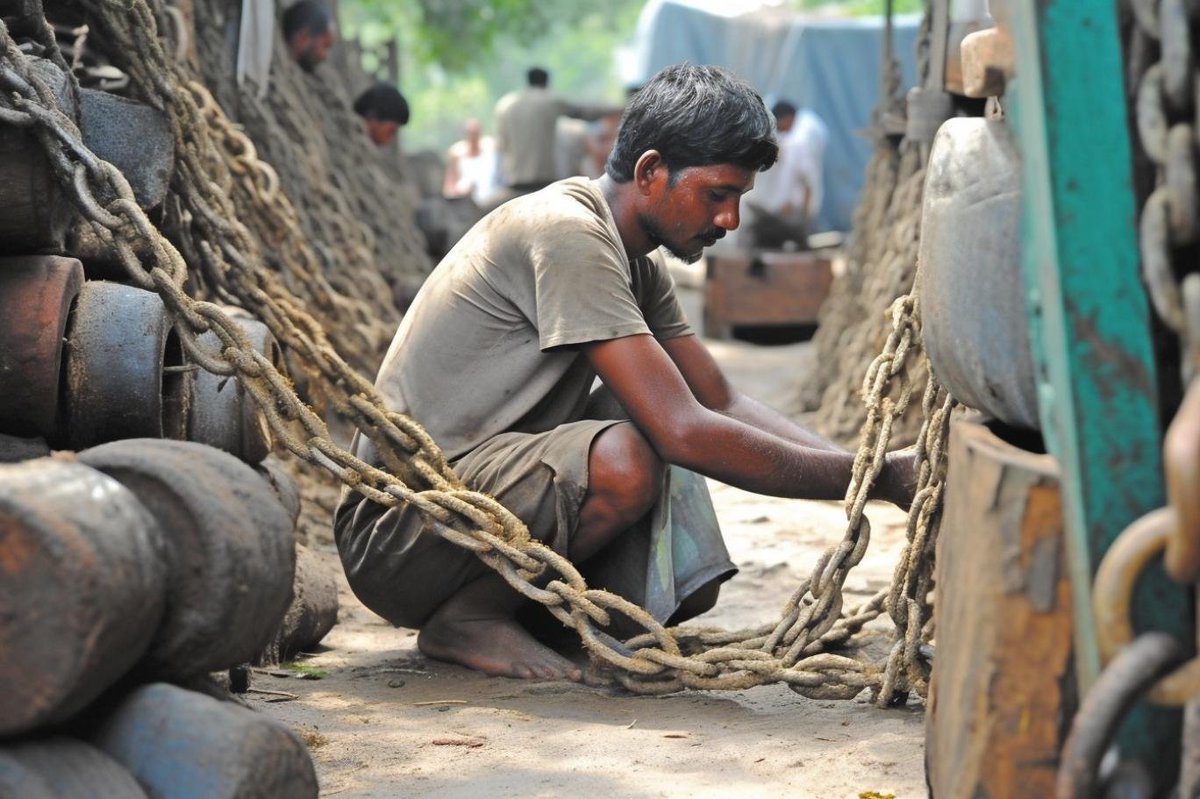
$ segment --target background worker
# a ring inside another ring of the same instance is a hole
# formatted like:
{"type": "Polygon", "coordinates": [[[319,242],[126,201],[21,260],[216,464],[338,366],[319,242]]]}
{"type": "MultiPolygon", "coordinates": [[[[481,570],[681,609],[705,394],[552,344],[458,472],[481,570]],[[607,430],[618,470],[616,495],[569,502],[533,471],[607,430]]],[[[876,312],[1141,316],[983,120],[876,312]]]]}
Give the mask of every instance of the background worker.
{"type": "Polygon", "coordinates": [[[409,105],[400,91],[389,83],[379,80],[363,92],[354,102],[353,109],[359,116],[363,117],[368,135],[376,145],[383,147],[392,144],[400,127],[408,123],[410,116],[409,105]]]}
{"type": "Polygon", "coordinates": [[[446,169],[443,187],[443,196],[450,198],[470,197],[481,208],[488,202],[497,189],[497,159],[494,139],[482,134],[482,126],[478,119],[470,118],[464,124],[464,136],[448,148],[446,158],[446,169]]]}
{"type": "Polygon", "coordinates": [[[823,163],[828,134],[827,128],[816,114],[808,110],[800,111],[790,101],[780,100],[771,107],[779,134],[780,154],[776,165],[760,176],[754,190],[747,197],[747,236],[750,247],[779,248],[790,242],[803,247],[823,201],[823,163]]]}
{"type": "Polygon", "coordinates": [[[282,22],[283,35],[290,56],[304,70],[310,72],[319,64],[325,61],[336,40],[335,27],[332,12],[322,3],[317,0],[300,0],[284,10],[282,22]]]}
{"type": "Polygon", "coordinates": [[[557,96],[549,87],[549,73],[544,69],[535,66],[527,72],[527,87],[503,96],[495,105],[496,145],[500,160],[500,177],[510,196],[536,191],[560,178],[557,121],[562,115],[592,121],[619,109],[609,106],[588,106],[571,103],[557,96]]]}

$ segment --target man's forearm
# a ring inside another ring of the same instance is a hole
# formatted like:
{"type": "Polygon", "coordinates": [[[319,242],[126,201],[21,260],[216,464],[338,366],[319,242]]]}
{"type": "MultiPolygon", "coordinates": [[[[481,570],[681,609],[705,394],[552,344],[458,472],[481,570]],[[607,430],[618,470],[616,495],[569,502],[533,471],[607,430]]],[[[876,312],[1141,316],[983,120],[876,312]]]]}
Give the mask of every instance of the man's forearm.
{"type": "Polygon", "coordinates": [[[846,453],[845,449],[802,426],[766,405],[743,394],[737,394],[729,407],[720,411],[726,415],[792,442],[819,450],[846,453]]]}
{"type": "MultiPolygon", "coordinates": [[[[739,488],[782,497],[814,499],[842,499],[850,482],[855,456],[808,431],[784,420],[793,432],[798,431],[830,448],[823,449],[803,441],[782,437],[758,424],[728,417],[724,421],[703,425],[684,441],[659,453],[667,460],[739,488]]],[[[914,463],[911,450],[889,453],[871,493],[871,498],[889,501],[904,507],[911,501],[915,480],[914,463]]],[[[773,418],[782,419],[764,406],[760,406],[773,418]]]]}

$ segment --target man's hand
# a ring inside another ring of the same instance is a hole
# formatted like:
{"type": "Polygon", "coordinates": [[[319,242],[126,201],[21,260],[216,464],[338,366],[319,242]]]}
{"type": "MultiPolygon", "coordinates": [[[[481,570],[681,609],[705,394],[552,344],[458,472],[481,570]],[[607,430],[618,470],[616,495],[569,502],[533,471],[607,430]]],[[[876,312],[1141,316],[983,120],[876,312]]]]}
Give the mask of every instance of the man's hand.
{"type": "Polygon", "coordinates": [[[916,446],[911,446],[906,448],[886,454],[884,467],[880,473],[872,498],[886,500],[907,511],[910,507],[913,500],[919,475],[919,467],[916,457],[916,446]]]}

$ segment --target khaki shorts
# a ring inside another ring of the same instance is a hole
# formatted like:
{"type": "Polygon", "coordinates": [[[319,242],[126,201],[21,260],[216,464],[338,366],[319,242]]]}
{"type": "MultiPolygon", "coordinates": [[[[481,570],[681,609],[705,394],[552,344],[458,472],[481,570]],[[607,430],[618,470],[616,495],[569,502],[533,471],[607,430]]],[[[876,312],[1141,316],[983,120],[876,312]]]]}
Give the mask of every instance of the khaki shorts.
{"type": "MultiPolygon", "coordinates": [[[[472,553],[446,541],[427,529],[419,511],[405,504],[389,509],[347,491],[335,516],[335,536],[350,586],[368,608],[398,626],[418,628],[458,589],[492,571],[472,553]]],[[[727,579],[736,573],[721,535],[703,477],[672,465],[665,472],[661,498],[649,515],[580,568],[590,587],[608,589],[647,609],[659,622],[665,622],[688,596],[711,581],[727,579]]],[[[466,485],[495,497],[527,525],[532,535],[565,556],[578,524],[579,511],[588,489],[588,455],[594,439],[607,428],[627,421],[590,419],[566,424],[545,433],[507,433],[494,437],[453,463],[466,485]]],[[[619,636],[637,631],[619,622],[609,631],[619,636]]]]}

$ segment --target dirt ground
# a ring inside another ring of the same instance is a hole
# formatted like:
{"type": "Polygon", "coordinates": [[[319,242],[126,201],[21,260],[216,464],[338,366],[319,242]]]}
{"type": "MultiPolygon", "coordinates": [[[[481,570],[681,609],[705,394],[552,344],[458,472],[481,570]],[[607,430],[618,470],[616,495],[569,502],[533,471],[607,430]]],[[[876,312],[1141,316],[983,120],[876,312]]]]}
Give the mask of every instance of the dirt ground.
{"type": "MultiPolygon", "coordinates": [[[[845,702],[812,701],[776,685],[735,692],[694,692],[652,698],[567,683],[534,683],[482,676],[465,669],[425,659],[416,648],[416,631],[394,628],[364,608],[341,580],[340,621],[325,640],[323,650],[302,663],[325,674],[319,679],[302,679],[281,668],[255,673],[248,701],[298,731],[308,743],[316,763],[323,797],[629,797],[792,797],[826,799],[889,796],[904,799],[926,796],[923,769],[923,711],[919,705],[884,711],[870,705],[865,695],[845,702]]],[[[792,501],[761,497],[710,481],[714,503],[739,573],[725,588],[717,608],[698,622],[738,629],[774,619],[822,550],[845,532],[841,503],[792,501]]],[[[708,344],[740,390],[785,411],[812,356],[809,343],[765,347],[732,340],[708,344]]],[[[874,527],[870,552],[848,579],[848,606],[887,585],[903,539],[903,515],[893,507],[873,502],[868,514],[874,527]]],[[[680,290],[691,318],[698,323],[700,295],[684,276],[680,290]]],[[[336,552],[326,546],[323,555],[336,565],[336,552]]]]}

